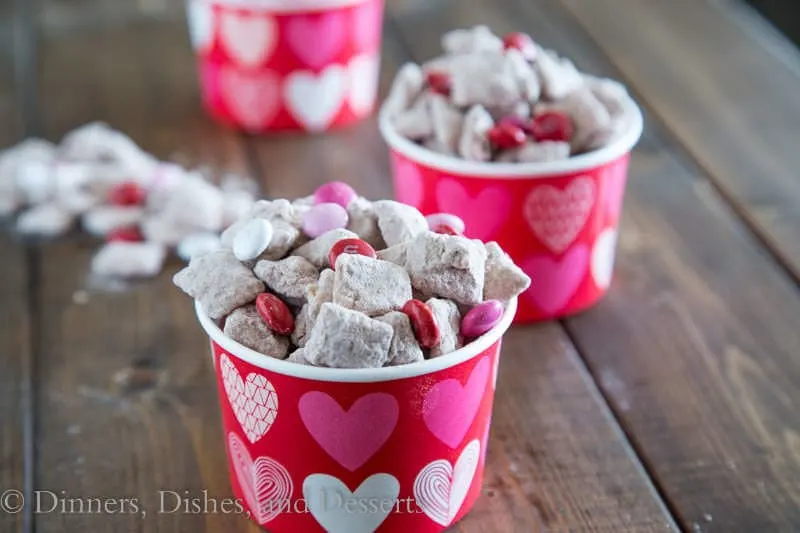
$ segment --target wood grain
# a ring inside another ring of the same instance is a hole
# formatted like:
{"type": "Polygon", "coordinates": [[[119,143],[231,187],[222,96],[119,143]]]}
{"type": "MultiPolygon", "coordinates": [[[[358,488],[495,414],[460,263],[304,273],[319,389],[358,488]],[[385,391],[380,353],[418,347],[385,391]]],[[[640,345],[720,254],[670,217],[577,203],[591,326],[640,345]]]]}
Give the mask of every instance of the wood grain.
{"type": "MultiPolygon", "coordinates": [[[[162,514],[159,491],[174,491],[195,498],[223,499],[231,497],[216,394],[207,343],[193,316],[191,302],[174,289],[170,278],[180,265],[173,259],[161,276],[120,293],[91,291],[86,304],[73,300],[73,294],[85,287],[90,258],[98,243],[85,237],[52,245],[44,251],[36,300],[40,311],[36,333],[40,341],[37,406],[39,415],[37,487],[74,497],[137,498],[140,512],[103,515],[52,513],[36,516],[36,531],[256,531],[242,516],[172,511],[174,497],[167,494],[162,514]]],[[[164,158],[179,150],[183,162],[239,171],[248,170],[239,137],[211,125],[200,113],[188,41],[182,23],[156,23],[44,37],[41,48],[41,106],[46,134],[54,140],[70,129],[90,120],[102,119],[133,136],[143,147],[164,158]]]]}
{"type": "MultiPolygon", "coordinates": [[[[790,413],[800,382],[800,336],[796,327],[800,298],[796,287],[720,197],[706,175],[675,149],[677,142],[656,120],[648,120],[648,129],[634,156],[622,228],[616,282],[607,299],[598,308],[566,322],[567,328],[651,474],[686,530],[714,532],[797,531],[800,527],[800,447],[798,418],[790,413]]],[[[615,68],[557,1],[520,0],[510,14],[545,44],[557,48],[592,72],[617,76],[615,68]]]]}
{"type": "MultiPolygon", "coordinates": [[[[673,525],[614,422],[570,344],[557,325],[514,330],[505,343],[489,460],[490,464],[485,493],[474,512],[455,528],[458,532],[521,531],[668,531],[673,525]]],[[[265,178],[263,186],[267,196],[299,196],[311,193],[317,185],[334,178],[347,181],[364,194],[374,198],[391,196],[387,156],[373,120],[349,130],[323,137],[268,139],[253,141],[265,178]]],[[[389,21],[386,27],[383,62],[383,86],[398,64],[408,59],[389,21]]],[[[415,26],[414,42],[437,42],[439,26],[415,26]]]]}
{"type": "Polygon", "coordinates": [[[596,43],[613,59],[614,65],[630,84],[639,91],[687,152],[707,171],[712,182],[733,205],[735,209],[788,267],[800,283],[800,189],[796,177],[800,159],[796,139],[800,115],[800,101],[797,97],[797,88],[800,83],[800,51],[735,1],[681,0],[667,3],[621,0],[599,3],[580,0],[562,0],[596,43]]]}
{"type": "MultiPolygon", "coordinates": [[[[27,250],[7,231],[13,221],[0,219],[0,302],[0,414],[0,493],[10,490],[20,491],[14,495],[6,494],[2,502],[4,506],[16,506],[22,502],[16,495],[29,495],[30,468],[33,463],[33,448],[30,441],[30,431],[32,427],[31,390],[32,349],[31,344],[31,311],[28,300],[30,276],[27,250]]],[[[24,56],[20,47],[26,44],[14,30],[16,25],[21,32],[27,24],[17,6],[10,3],[2,3],[0,7],[0,150],[20,141],[24,131],[23,117],[21,111],[20,98],[23,88],[17,85],[15,75],[18,59],[24,56]]],[[[9,513],[5,507],[0,512],[0,530],[19,533],[29,528],[31,515],[28,508],[9,513]]]]}

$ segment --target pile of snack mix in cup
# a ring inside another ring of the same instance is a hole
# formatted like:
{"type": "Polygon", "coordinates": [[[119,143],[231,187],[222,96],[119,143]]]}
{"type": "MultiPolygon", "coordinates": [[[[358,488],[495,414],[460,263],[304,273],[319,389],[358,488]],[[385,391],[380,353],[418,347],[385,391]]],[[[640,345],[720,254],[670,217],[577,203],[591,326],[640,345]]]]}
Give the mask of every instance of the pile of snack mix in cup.
{"type": "Polygon", "coordinates": [[[572,62],[537,44],[526,33],[512,33],[501,39],[484,26],[447,32],[441,40],[445,54],[420,65],[408,63],[399,70],[383,109],[397,133],[435,152],[471,161],[509,163],[531,163],[561,160],[602,148],[629,130],[636,113],[635,106],[623,85],[613,80],[595,77],[579,72],[572,62]]]}
{"type": "Polygon", "coordinates": [[[218,186],[211,183],[198,171],[189,171],[176,164],[159,161],[139,148],[131,139],[101,123],[93,123],[79,128],[65,136],[59,146],[40,139],[30,139],[0,153],[0,217],[20,212],[15,224],[16,231],[23,236],[51,238],[67,234],[77,223],[88,233],[106,240],[91,263],[92,273],[98,276],[119,279],[153,277],[161,271],[168,250],[173,249],[185,260],[196,254],[221,247],[219,234],[255,203],[252,181],[231,175],[218,186]]]}
{"type": "Polygon", "coordinates": [[[308,197],[292,201],[284,199],[257,201],[246,215],[227,229],[221,236],[222,249],[193,256],[188,266],[173,277],[176,285],[199,302],[203,312],[219,323],[228,337],[263,355],[300,364],[334,368],[372,368],[413,363],[450,353],[486,333],[500,322],[510,301],[530,286],[530,280],[494,242],[484,243],[464,237],[461,219],[444,213],[424,217],[416,208],[390,200],[368,201],[343,182],[330,182],[308,197]]]}

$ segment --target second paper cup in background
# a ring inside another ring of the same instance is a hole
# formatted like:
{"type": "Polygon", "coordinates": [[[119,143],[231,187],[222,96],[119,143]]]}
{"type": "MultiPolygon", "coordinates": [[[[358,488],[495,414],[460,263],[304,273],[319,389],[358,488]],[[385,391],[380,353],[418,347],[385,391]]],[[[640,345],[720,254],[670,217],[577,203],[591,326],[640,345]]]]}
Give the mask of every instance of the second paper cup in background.
{"type": "Polygon", "coordinates": [[[383,0],[188,0],[187,6],[190,34],[198,65],[201,94],[204,108],[216,121],[253,134],[284,131],[321,132],[350,125],[370,115],[374,108],[377,95],[383,8],[383,0]]]}
{"type": "Polygon", "coordinates": [[[643,125],[641,111],[632,102],[627,113],[631,118],[628,130],[609,145],[599,150],[562,161],[524,164],[503,164],[472,162],[432,152],[400,136],[384,113],[380,117],[381,132],[390,149],[396,200],[418,207],[425,215],[442,212],[456,214],[466,222],[466,236],[487,242],[495,240],[532,279],[531,287],[520,296],[516,323],[554,319],[579,312],[593,305],[607,292],[612,278],[619,220],[628,170],[630,152],[641,136],[643,125]]]}
{"type": "Polygon", "coordinates": [[[226,337],[197,304],[197,315],[212,344],[232,483],[234,494],[252,519],[273,533],[324,531],[331,533],[440,533],[465,516],[480,496],[500,354],[501,338],[511,324],[517,301],[511,301],[501,322],[486,334],[461,349],[441,357],[414,364],[372,369],[348,370],[312,367],[275,359],[256,353],[226,337]]]}

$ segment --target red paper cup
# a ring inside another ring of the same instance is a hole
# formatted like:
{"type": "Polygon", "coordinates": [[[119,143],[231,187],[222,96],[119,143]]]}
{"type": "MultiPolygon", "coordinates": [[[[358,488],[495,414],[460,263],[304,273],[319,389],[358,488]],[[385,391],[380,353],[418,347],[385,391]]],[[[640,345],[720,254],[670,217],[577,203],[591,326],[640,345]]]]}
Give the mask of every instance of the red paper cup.
{"type": "Polygon", "coordinates": [[[188,0],[187,9],[190,32],[198,63],[202,101],[207,112],[219,122],[250,133],[286,131],[320,132],[352,124],[371,114],[375,104],[378,82],[383,6],[383,0],[188,0]]]}
{"type": "Polygon", "coordinates": [[[480,496],[502,335],[509,327],[516,310],[516,301],[511,302],[500,324],[462,349],[441,357],[404,366],[351,370],[310,367],[263,356],[229,339],[197,304],[197,315],[212,343],[232,485],[236,496],[253,520],[273,533],[325,531],[329,533],[439,533],[466,515],[480,496]]]}
{"type": "Polygon", "coordinates": [[[532,279],[532,286],[520,296],[517,323],[553,319],[582,311],[597,302],[607,291],[612,278],[618,227],[631,149],[641,136],[643,125],[641,111],[631,102],[628,116],[632,117],[627,133],[608,146],[596,151],[561,161],[525,164],[472,162],[442,155],[415,144],[397,133],[385,113],[380,116],[381,133],[390,148],[396,199],[414,206],[426,215],[441,212],[456,214],[465,221],[467,236],[485,241],[496,241],[532,279]]]}

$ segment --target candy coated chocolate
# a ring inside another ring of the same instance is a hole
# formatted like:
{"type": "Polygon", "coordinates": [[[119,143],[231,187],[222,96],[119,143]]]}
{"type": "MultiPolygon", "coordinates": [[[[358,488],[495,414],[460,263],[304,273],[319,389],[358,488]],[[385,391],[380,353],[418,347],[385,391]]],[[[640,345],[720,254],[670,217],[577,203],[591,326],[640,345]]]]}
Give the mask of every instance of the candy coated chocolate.
{"type": "Polygon", "coordinates": [[[440,337],[440,331],[434,315],[432,311],[428,305],[421,301],[416,299],[411,299],[403,306],[402,310],[410,319],[415,335],[420,346],[427,349],[432,348],[438,344],[440,337]]]}
{"type": "Polygon", "coordinates": [[[498,324],[502,318],[504,311],[503,304],[497,300],[488,300],[477,305],[464,315],[461,325],[461,335],[467,338],[476,338],[486,333],[498,324]]]}
{"type": "Polygon", "coordinates": [[[334,244],[331,248],[329,256],[329,262],[332,268],[335,268],[337,258],[342,254],[351,254],[360,255],[372,258],[376,258],[376,251],[367,243],[360,239],[342,239],[334,244]]]}
{"type": "Polygon", "coordinates": [[[291,312],[286,304],[275,295],[268,293],[261,293],[256,299],[256,308],[262,319],[270,329],[281,335],[290,335],[295,328],[294,319],[291,312]]]}
{"type": "Polygon", "coordinates": [[[344,207],[336,203],[319,203],[312,208],[303,216],[302,227],[303,231],[311,238],[316,238],[332,230],[344,228],[348,225],[348,214],[344,207]]]}
{"type": "Polygon", "coordinates": [[[343,182],[337,181],[332,181],[321,186],[314,192],[314,204],[335,203],[346,209],[350,203],[357,197],[356,191],[349,185],[343,182]]]}

